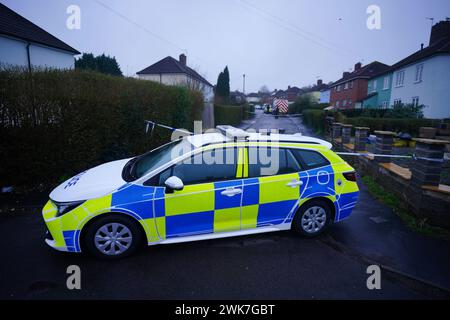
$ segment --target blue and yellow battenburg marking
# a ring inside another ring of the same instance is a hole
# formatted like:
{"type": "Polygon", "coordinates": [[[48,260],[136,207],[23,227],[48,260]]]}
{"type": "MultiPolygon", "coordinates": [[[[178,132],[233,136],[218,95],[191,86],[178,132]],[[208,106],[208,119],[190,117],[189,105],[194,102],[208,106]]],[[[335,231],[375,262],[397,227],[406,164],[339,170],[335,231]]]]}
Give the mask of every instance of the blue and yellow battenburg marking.
{"type": "Polygon", "coordinates": [[[50,200],[43,209],[44,218],[57,247],[76,252],[80,252],[80,236],[82,228],[89,220],[98,215],[109,212],[123,213],[139,221],[145,231],[149,244],[176,237],[243,230],[291,222],[298,207],[308,200],[317,197],[327,198],[335,205],[335,221],[339,221],[349,216],[358,199],[358,188],[356,183],[346,181],[342,173],[353,169],[333,153],[326,150],[321,150],[332,164],[327,166],[298,173],[252,178],[248,178],[248,149],[239,147],[238,152],[238,163],[236,171],[236,180],[185,186],[183,190],[167,194],[163,187],[142,186],[128,183],[111,194],[100,198],[89,200],[68,213],[56,218],[56,207],[50,200]],[[242,189],[242,193],[231,197],[223,194],[223,191],[230,188],[242,189]],[[303,182],[300,187],[286,187],[286,184],[294,180],[303,182]]]}

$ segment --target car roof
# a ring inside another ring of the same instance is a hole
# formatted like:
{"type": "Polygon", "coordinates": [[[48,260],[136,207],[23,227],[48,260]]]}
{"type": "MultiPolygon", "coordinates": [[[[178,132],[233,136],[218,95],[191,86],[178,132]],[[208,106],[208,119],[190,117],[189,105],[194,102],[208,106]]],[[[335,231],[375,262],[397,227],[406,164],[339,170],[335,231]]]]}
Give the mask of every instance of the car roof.
{"type": "Polygon", "coordinates": [[[226,132],[214,132],[194,135],[186,137],[187,141],[191,143],[196,149],[207,145],[225,143],[249,141],[247,142],[288,142],[305,144],[320,145],[330,149],[332,148],[332,144],[324,140],[303,135],[299,133],[293,134],[283,134],[273,133],[267,134],[259,132],[248,132],[234,127],[226,126],[226,132]]]}

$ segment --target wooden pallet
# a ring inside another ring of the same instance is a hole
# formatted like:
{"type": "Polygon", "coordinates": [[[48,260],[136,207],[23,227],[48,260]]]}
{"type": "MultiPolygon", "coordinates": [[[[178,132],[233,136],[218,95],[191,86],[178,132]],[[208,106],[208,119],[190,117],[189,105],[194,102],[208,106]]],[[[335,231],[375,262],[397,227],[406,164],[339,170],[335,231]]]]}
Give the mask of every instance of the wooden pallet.
{"type": "Polygon", "coordinates": [[[411,173],[410,169],[402,167],[394,163],[380,163],[380,166],[391,172],[392,172],[401,177],[404,179],[409,180],[411,179],[411,173]]]}

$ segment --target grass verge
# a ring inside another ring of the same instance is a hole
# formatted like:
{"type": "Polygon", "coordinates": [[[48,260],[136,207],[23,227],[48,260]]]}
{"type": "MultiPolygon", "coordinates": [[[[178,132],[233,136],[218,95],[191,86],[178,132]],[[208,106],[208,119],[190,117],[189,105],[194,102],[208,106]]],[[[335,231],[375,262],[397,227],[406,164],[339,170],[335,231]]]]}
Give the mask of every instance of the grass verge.
{"type": "Polygon", "coordinates": [[[403,220],[407,227],[416,232],[421,234],[438,238],[450,241],[450,231],[442,228],[429,225],[425,219],[416,217],[403,207],[401,203],[395,195],[387,191],[370,176],[364,176],[361,180],[367,187],[371,195],[384,204],[391,208],[395,214],[399,216],[403,220]]]}

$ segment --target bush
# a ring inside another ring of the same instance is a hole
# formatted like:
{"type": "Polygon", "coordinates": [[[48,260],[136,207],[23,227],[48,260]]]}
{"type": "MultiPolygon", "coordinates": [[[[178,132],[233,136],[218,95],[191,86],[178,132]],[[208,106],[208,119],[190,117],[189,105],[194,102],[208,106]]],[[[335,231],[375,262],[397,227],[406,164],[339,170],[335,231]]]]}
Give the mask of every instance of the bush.
{"type": "Polygon", "coordinates": [[[325,122],[325,111],[324,111],[320,109],[305,109],[307,110],[303,110],[303,122],[308,126],[314,128],[316,132],[324,132],[325,122]]]}
{"type": "Polygon", "coordinates": [[[390,131],[399,132],[405,132],[410,134],[414,136],[418,135],[420,127],[434,127],[438,125],[442,121],[433,119],[407,119],[385,118],[355,117],[357,118],[345,118],[339,120],[344,123],[353,125],[354,126],[358,126],[369,127],[372,132],[376,130],[390,131]]]}
{"type": "Polygon", "coordinates": [[[164,129],[156,129],[152,139],[145,131],[145,118],[171,126],[192,129],[194,119],[201,119],[203,100],[201,94],[181,87],[171,87],[148,81],[110,76],[88,71],[66,71],[46,70],[30,73],[17,70],[0,70],[0,133],[2,137],[0,144],[1,157],[0,164],[0,185],[16,185],[35,186],[39,184],[52,185],[79,172],[104,162],[132,156],[146,151],[169,140],[171,132],[164,129]]]}
{"type": "Polygon", "coordinates": [[[375,108],[352,109],[344,110],[339,111],[348,118],[362,117],[385,118],[408,118],[412,119],[423,118],[423,110],[424,106],[415,106],[411,104],[399,104],[387,109],[375,108]]]}
{"type": "Polygon", "coordinates": [[[255,105],[253,104],[244,104],[243,107],[243,119],[246,120],[251,118],[254,117],[255,107],[255,105]]]}
{"type": "Polygon", "coordinates": [[[243,110],[244,110],[243,106],[216,105],[214,107],[214,111],[215,125],[231,125],[236,126],[240,124],[243,118],[243,110]]]}

